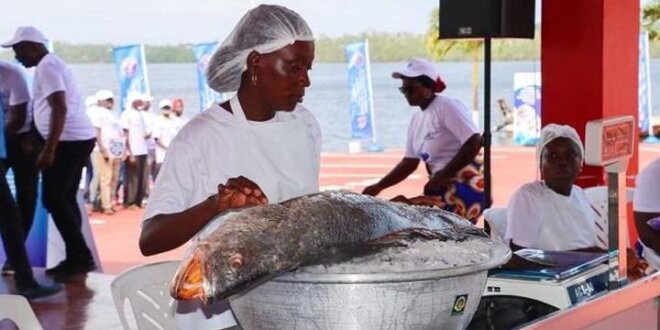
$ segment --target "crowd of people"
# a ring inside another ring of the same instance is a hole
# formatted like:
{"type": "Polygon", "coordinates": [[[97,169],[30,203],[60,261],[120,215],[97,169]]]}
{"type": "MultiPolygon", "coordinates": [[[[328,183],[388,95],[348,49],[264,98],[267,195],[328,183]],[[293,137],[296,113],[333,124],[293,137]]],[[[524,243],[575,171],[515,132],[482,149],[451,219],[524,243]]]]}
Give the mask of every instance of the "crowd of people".
{"type": "Polygon", "coordinates": [[[147,94],[132,91],[127,95],[126,107],[121,114],[115,108],[115,97],[112,91],[101,90],[85,99],[86,113],[96,131],[96,143],[87,164],[86,199],[91,205],[92,210],[109,215],[116,213],[115,205],[121,205],[128,209],[137,209],[143,207],[152,184],[156,179],[170,144],[174,137],[187,121],[183,114],[183,101],[179,99],[162,99],[158,104],[159,114],[155,114],[150,111],[153,98],[147,94]]]}

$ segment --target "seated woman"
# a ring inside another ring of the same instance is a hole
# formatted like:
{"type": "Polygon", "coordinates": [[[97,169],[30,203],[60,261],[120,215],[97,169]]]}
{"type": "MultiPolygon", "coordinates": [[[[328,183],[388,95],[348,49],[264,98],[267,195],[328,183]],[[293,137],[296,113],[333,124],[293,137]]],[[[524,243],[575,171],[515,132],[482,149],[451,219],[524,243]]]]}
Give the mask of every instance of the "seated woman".
{"type": "Polygon", "coordinates": [[[541,180],[525,184],[516,191],[510,200],[507,211],[507,223],[505,239],[510,241],[511,248],[515,251],[521,248],[533,248],[551,251],[561,251],[593,248],[596,240],[595,229],[596,214],[590,205],[583,190],[574,184],[583,165],[584,151],[579,135],[572,127],[553,124],[549,124],[542,129],[537,149],[537,158],[541,173],[541,180]]]}

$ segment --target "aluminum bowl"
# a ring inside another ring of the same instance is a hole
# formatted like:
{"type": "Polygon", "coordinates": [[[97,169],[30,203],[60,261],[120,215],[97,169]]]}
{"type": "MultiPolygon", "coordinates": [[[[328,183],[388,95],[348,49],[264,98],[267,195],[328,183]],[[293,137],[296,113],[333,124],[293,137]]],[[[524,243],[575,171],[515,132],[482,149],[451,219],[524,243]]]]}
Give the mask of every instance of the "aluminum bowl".
{"type": "Polygon", "coordinates": [[[290,272],[269,281],[243,294],[229,298],[232,310],[241,327],[246,330],[269,329],[326,329],[330,330],[373,329],[463,329],[467,327],[479,303],[487,278],[487,271],[508,261],[511,256],[510,248],[501,243],[495,243],[490,252],[490,259],[483,263],[451,268],[410,272],[355,274],[320,274],[300,272],[290,272]]]}

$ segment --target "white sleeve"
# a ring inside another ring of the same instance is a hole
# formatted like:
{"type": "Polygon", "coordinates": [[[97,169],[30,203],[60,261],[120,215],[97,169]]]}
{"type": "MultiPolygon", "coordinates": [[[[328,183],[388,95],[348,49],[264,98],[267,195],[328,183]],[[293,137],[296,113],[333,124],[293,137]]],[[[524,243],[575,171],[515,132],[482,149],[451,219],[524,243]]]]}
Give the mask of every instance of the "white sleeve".
{"type": "Polygon", "coordinates": [[[166,157],[150,195],[143,219],[147,219],[160,214],[169,214],[181,212],[193,206],[191,197],[195,195],[194,192],[202,188],[197,186],[197,179],[198,171],[195,170],[202,161],[198,155],[197,149],[191,144],[180,140],[175,140],[170,145],[168,153],[171,157],[166,157]]]}
{"type": "Polygon", "coordinates": [[[539,209],[540,205],[535,205],[535,199],[532,192],[525,185],[517,190],[511,198],[507,208],[507,222],[505,240],[510,240],[516,245],[524,247],[531,247],[535,246],[540,226],[540,220],[539,209]]]}
{"type": "Polygon", "coordinates": [[[656,213],[660,212],[660,157],[646,166],[639,174],[636,181],[636,190],[635,188],[633,207],[634,211],[648,213],[656,213]]]}
{"type": "Polygon", "coordinates": [[[58,66],[51,62],[46,62],[43,66],[39,67],[38,77],[38,81],[40,85],[44,95],[47,97],[56,92],[61,91],[66,91],[66,86],[65,81],[63,75],[63,71],[58,66]]]}
{"type": "Polygon", "coordinates": [[[443,111],[440,120],[443,120],[446,127],[461,143],[462,145],[473,135],[479,132],[476,126],[470,116],[469,109],[461,102],[457,100],[452,100],[445,104],[452,109],[447,109],[443,111]]]}
{"type": "Polygon", "coordinates": [[[413,132],[415,128],[414,129],[413,124],[415,118],[413,115],[413,119],[412,117],[408,126],[406,142],[404,154],[404,158],[413,158],[418,159],[419,157],[415,152],[413,148],[413,144],[414,136],[413,132]]]}
{"type": "Polygon", "coordinates": [[[9,97],[8,102],[9,106],[13,106],[29,102],[30,100],[30,93],[27,84],[25,80],[19,71],[8,71],[8,73],[5,77],[7,84],[10,88],[9,97]]]}

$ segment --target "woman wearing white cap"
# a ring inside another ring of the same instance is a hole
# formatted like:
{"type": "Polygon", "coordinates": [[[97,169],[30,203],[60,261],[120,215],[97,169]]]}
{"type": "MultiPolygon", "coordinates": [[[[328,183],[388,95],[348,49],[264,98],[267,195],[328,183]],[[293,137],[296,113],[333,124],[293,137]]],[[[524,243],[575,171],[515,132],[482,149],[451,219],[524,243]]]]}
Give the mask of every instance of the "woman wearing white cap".
{"type": "Polygon", "coordinates": [[[381,191],[402,181],[417,169],[420,160],[424,162],[430,178],[424,187],[424,195],[440,196],[445,204],[444,208],[475,222],[478,216],[482,213],[484,196],[483,191],[483,178],[480,160],[477,156],[481,147],[481,138],[478,130],[471,118],[468,108],[460,101],[440,94],[446,87],[431,63],[425,59],[413,58],[406,65],[405,69],[392,73],[393,77],[402,81],[400,89],[410,105],[419,107],[420,111],[414,113],[408,128],[408,134],[404,157],[393,170],[375,184],[365,188],[363,193],[374,196],[378,195],[381,191]]]}
{"type": "MultiPolygon", "coordinates": [[[[182,129],[171,143],[146,209],[139,245],[143,254],[150,255],[170,250],[183,244],[197,235],[203,235],[222,221],[228,210],[267,203],[275,203],[306,194],[317,192],[321,141],[319,124],[311,113],[300,105],[310,81],[308,74],[314,58],[314,45],[312,32],[306,22],[296,13],[284,7],[273,5],[261,5],[249,11],[242,19],[212,57],[208,67],[207,78],[210,87],[219,92],[236,92],[236,96],[221,104],[215,104],[195,117],[182,129]]],[[[226,302],[222,301],[208,306],[203,306],[198,302],[179,302],[176,318],[178,328],[195,329],[216,329],[229,327],[236,324],[226,302]]]]}
{"type": "Polygon", "coordinates": [[[541,180],[526,184],[519,188],[510,199],[507,210],[507,222],[505,239],[510,240],[511,247],[515,250],[523,247],[554,251],[560,251],[593,248],[596,244],[596,213],[590,205],[583,190],[574,184],[583,165],[584,151],[579,135],[572,127],[564,125],[548,124],[541,130],[539,142],[537,146],[537,158],[541,173],[541,180]]]}

